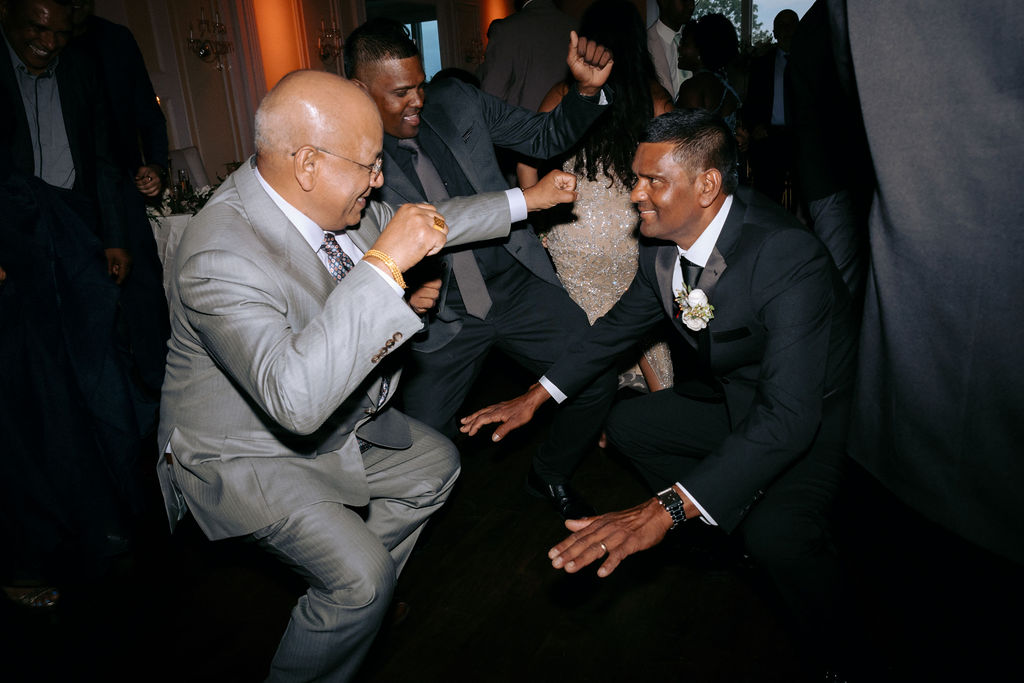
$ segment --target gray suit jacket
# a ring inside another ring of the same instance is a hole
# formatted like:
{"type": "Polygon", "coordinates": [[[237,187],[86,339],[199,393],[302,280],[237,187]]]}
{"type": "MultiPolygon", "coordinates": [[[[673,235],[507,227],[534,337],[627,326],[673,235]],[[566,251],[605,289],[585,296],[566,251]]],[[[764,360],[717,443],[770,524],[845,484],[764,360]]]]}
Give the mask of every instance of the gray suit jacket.
{"type": "MultiPolygon", "coordinates": [[[[382,373],[392,374],[391,396],[399,376],[387,357],[421,328],[421,320],[368,263],[360,261],[341,283],[335,283],[317,256],[259,184],[252,161],[234,172],[185,230],[176,253],[170,296],[172,331],[162,398],[159,443],[173,452],[172,463],[161,457],[158,469],[171,526],[183,516],[185,503],[210,539],[248,534],[314,502],[329,501],[361,506],[369,502],[365,471],[355,435],[376,445],[400,449],[412,445],[406,416],[377,402],[382,373]]],[[[492,194],[438,204],[451,229],[449,240],[456,243],[507,235],[510,216],[504,194],[492,194]]],[[[348,233],[362,250],[369,249],[394,212],[391,207],[371,201],[359,226],[348,233]]]]}
{"type": "Polygon", "coordinates": [[[552,87],[568,75],[566,60],[571,31],[576,28],[576,22],[557,8],[551,0],[532,0],[527,6],[509,17],[494,21],[489,28],[486,56],[479,70],[482,90],[501,99],[510,104],[537,111],[544,97],[552,87]]]}
{"type": "MultiPolygon", "coordinates": [[[[429,88],[421,115],[422,125],[430,127],[449,149],[476,193],[504,190],[509,188],[495,157],[494,146],[510,149],[534,158],[546,159],[568,150],[603,111],[605,107],[580,96],[573,87],[558,107],[550,113],[540,114],[510,105],[454,79],[448,79],[429,88]]],[[[547,253],[530,227],[524,224],[511,232],[504,244],[509,253],[539,278],[557,286],[561,286],[547,253]]],[[[408,177],[395,159],[384,151],[384,185],[380,189],[380,199],[393,204],[427,201],[413,181],[408,177]]],[[[429,340],[414,344],[419,351],[437,350],[452,340],[461,328],[461,320],[446,315],[443,306],[443,290],[441,312],[431,316],[429,340]]]]}

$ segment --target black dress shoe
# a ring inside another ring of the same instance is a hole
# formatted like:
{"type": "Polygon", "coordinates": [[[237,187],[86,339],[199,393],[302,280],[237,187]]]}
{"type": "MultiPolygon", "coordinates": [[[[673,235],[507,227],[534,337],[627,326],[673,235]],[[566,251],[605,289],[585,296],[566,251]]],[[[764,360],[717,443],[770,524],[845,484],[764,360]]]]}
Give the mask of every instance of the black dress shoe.
{"type": "Polygon", "coordinates": [[[595,516],[596,510],[567,484],[549,484],[543,481],[531,467],[525,486],[528,493],[536,497],[549,499],[564,520],[595,516]]]}

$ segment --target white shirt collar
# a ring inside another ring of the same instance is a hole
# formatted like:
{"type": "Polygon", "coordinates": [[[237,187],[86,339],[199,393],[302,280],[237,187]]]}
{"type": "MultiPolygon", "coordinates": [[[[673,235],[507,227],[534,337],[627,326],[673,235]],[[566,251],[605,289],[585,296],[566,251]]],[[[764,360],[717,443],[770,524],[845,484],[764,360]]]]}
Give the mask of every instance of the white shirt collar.
{"type": "Polygon", "coordinates": [[[254,168],[256,178],[272,200],[285,215],[314,251],[318,251],[323,243],[324,230],[311,219],[289,203],[267,183],[256,168],[254,168]]]}
{"type": "Polygon", "coordinates": [[[674,36],[679,32],[673,30],[665,24],[660,19],[655,22],[655,29],[660,38],[666,43],[670,43],[674,40],[674,36]]]}
{"type": "Polygon", "coordinates": [[[685,250],[677,246],[680,255],[696,265],[705,267],[714,249],[730,210],[733,202],[733,195],[728,195],[713,219],[689,249],[685,250]]]}

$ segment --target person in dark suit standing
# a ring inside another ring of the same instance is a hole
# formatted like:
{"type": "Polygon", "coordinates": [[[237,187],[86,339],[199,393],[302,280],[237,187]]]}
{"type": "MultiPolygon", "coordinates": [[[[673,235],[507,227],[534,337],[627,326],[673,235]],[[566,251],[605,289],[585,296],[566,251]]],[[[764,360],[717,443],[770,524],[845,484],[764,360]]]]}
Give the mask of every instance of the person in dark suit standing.
{"type": "Polygon", "coordinates": [[[792,195],[785,192],[792,187],[794,145],[790,123],[787,118],[787,62],[791,44],[799,23],[799,16],[792,10],[785,9],[774,18],[773,31],[777,44],[751,63],[748,90],[743,109],[743,121],[750,134],[749,157],[754,188],[795,212],[796,204],[792,195]]]}
{"type": "MultiPolygon", "coordinates": [[[[379,192],[384,201],[393,203],[434,201],[502,189],[518,197],[519,189],[509,189],[495,158],[495,145],[541,159],[566,151],[605,108],[599,101],[613,62],[605,49],[572,33],[568,63],[577,83],[553,112],[540,114],[513,106],[451,78],[424,91],[425,78],[418,49],[398,23],[378,20],[363,25],[349,36],[345,52],[346,74],[364,87],[375,100],[384,120],[384,183],[379,192]]],[[[528,225],[516,227],[509,238],[446,253],[440,265],[443,284],[437,311],[430,315],[427,331],[412,342],[412,361],[407,365],[402,397],[406,412],[447,434],[456,434],[456,416],[491,347],[498,347],[532,372],[542,373],[560,352],[567,340],[589,325],[585,314],[564,291],[546,252],[528,225]]],[[[611,398],[600,384],[616,382],[611,371],[561,411],[533,463],[528,485],[533,492],[552,501],[564,518],[586,513],[591,509],[567,485],[575,466],[596,440],[611,398]]]]}
{"type": "Polygon", "coordinates": [[[738,195],[735,140],[723,120],[701,109],[681,109],[653,119],[640,142],[632,167],[639,180],[631,193],[640,213],[642,234],[663,242],[641,246],[638,275],[616,305],[575,341],[524,396],[482,410],[462,420],[464,433],[474,434],[485,424],[499,422],[494,441],[526,422],[549,397],[561,401],[578,391],[667,315],[681,343],[676,365],[681,371],[675,387],[616,404],[607,423],[608,439],[635,464],[657,495],[632,509],[565,523],[573,534],[549,552],[554,566],[573,573],[603,558],[597,575],[608,576],[625,557],[659,543],[673,527],[698,520],[742,537],[747,552],[772,578],[815,651],[827,646],[815,637],[834,621],[840,569],[829,536],[828,510],[841,480],[856,340],[848,293],[822,244],[784,212],[753,193],[738,195]]]}
{"type": "Polygon", "coordinates": [[[72,36],[71,3],[65,0],[8,0],[0,8],[5,48],[0,50],[0,145],[6,164],[16,171],[39,177],[50,185],[72,191],[74,198],[80,199],[86,223],[94,229],[103,244],[108,272],[122,285],[133,265],[128,243],[119,173],[110,151],[108,122],[102,100],[95,95],[99,90],[97,73],[89,60],[59,59],[72,36]]]}
{"type": "Polygon", "coordinates": [[[161,110],[140,49],[128,28],[94,15],[92,0],[75,3],[72,16],[75,35],[70,47],[75,59],[90,58],[96,63],[102,87],[94,96],[103,98],[108,117],[113,157],[123,177],[121,185],[128,224],[127,234],[134,267],[133,277],[126,282],[121,293],[122,320],[128,342],[140,424],[145,434],[155,428],[158,401],[164,368],[167,341],[170,335],[169,318],[163,284],[163,271],[144,201],[159,196],[166,184],[168,165],[168,138],[166,120],[161,110]]]}
{"type": "Polygon", "coordinates": [[[516,5],[522,5],[512,16],[492,22],[488,32],[488,42],[485,58],[479,69],[482,90],[501,99],[510,104],[537,111],[548,90],[566,76],[567,71],[564,59],[565,48],[570,32],[576,28],[576,22],[558,8],[553,0],[519,0],[516,5]]]}
{"type": "Polygon", "coordinates": [[[0,6],[3,44],[0,48],[0,220],[0,328],[4,331],[0,355],[4,362],[0,433],[4,433],[0,530],[10,540],[0,567],[0,580],[9,599],[31,608],[53,607],[59,597],[58,586],[104,573],[111,556],[125,551],[141,501],[133,469],[138,449],[138,427],[128,399],[128,378],[117,357],[114,331],[121,285],[129,276],[133,260],[127,246],[120,180],[107,143],[107,124],[92,63],[64,52],[72,33],[70,3],[51,0],[9,0],[0,6]]]}

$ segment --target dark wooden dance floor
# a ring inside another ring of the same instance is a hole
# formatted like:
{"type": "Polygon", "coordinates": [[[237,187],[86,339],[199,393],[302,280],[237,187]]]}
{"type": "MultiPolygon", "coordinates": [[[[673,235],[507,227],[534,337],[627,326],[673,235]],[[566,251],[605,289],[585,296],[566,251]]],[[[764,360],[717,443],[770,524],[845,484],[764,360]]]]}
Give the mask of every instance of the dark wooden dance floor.
{"type": "MultiPolygon", "coordinates": [[[[701,528],[627,561],[608,579],[597,579],[591,570],[572,577],[551,569],[545,552],[566,533],[547,503],[524,494],[523,480],[542,430],[535,430],[496,447],[483,437],[462,442],[463,474],[447,505],[432,521],[399,581],[398,598],[411,606],[406,620],[383,630],[362,670],[361,681],[602,681],[785,682],[805,680],[792,628],[780,614],[770,589],[730,544],[701,528]]],[[[0,681],[261,681],[302,583],[257,550],[240,542],[208,543],[191,520],[171,539],[156,513],[135,552],[114,562],[104,580],[63,587],[62,602],[52,614],[39,614],[0,603],[3,624],[0,681]]],[[[908,513],[868,480],[854,477],[839,513],[853,601],[861,607],[856,654],[863,681],[988,681],[1008,667],[1011,680],[1020,675],[1022,593],[1019,568],[980,551],[908,513]]],[[[630,506],[650,495],[615,454],[596,449],[579,471],[575,482],[600,511],[630,506]]],[[[524,389],[530,378],[504,371],[493,361],[487,369],[491,381],[469,401],[476,406],[524,389]]]]}

